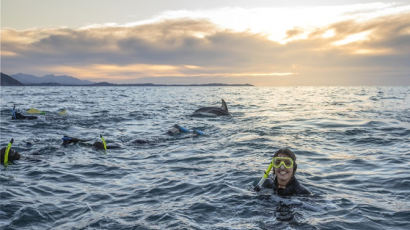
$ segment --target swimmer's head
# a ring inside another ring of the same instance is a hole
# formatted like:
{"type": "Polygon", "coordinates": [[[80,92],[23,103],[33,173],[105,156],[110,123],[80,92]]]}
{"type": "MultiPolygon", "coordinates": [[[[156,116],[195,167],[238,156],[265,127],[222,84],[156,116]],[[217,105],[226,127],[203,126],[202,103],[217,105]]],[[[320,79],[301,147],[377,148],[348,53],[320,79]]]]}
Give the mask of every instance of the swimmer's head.
{"type": "Polygon", "coordinates": [[[296,159],[296,155],[290,150],[286,148],[282,149],[280,149],[276,152],[275,153],[272,160],[273,160],[273,166],[274,168],[273,173],[275,174],[279,184],[285,185],[288,184],[291,179],[295,174],[297,168],[296,159]]]}
{"type": "Polygon", "coordinates": [[[95,143],[94,141],[93,147],[99,150],[104,150],[105,148],[104,149],[104,144],[102,142],[96,141],[95,143]]]}
{"type": "Polygon", "coordinates": [[[181,133],[180,126],[177,124],[175,124],[172,128],[167,131],[167,134],[172,135],[176,135],[181,133]]]}
{"type": "Polygon", "coordinates": [[[282,148],[275,152],[276,153],[272,156],[274,157],[278,157],[279,155],[283,155],[282,156],[291,158],[293,161],[293,171],[295,172],[297,168],[296,160],[296,156],[294,152],[287,148],[282,148]]]}
{"type": "MultiPolygon", "coordinates": [[[[15,160],[19,160],[21,157],[21,155],[16,151],[12,149],[9,150],[8,158],[8,162],[13,162],[15,160]]],[[[0,150],[1,156],[1,164],[5,163],[4,162],[4,159],[5,155],[6,147],[5,147],[0,150]]]]}

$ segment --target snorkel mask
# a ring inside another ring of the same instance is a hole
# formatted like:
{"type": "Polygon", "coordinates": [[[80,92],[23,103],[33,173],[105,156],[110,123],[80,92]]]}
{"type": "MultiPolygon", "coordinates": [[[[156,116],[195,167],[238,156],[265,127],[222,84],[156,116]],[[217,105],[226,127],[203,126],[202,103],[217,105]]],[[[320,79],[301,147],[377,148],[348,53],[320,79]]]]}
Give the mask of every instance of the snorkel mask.
{"type": "Polygon", "coordinates": [[[272,163],[273,161],[273,167],[278,168],[279,168],[283,165],[284,167],[288,169],[293,167],[294,163],[293,159],[289,157],[273,157],[272,163]]]}
{"type": "Polygon", "coordinates": [[[282,148],[284,149],[280,149],[274,154],[272,159],[273,167],[278,168],[280,168],[283,163],[284,167],[288,169],[293,167],[293,172],[295,173],[297,169],[296,156],[294,152],[287,148],[282,148]],[[287,155],[279,158],[279,154],[283,155],[287,155]]]}

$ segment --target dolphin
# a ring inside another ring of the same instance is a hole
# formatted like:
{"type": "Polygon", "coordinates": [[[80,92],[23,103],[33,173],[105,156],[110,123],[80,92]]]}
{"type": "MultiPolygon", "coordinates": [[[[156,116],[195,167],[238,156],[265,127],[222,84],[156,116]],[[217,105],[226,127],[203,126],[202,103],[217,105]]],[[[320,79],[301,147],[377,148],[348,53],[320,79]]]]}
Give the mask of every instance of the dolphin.
{"type": "Polygon", "coordinates": [[[230,115],[226,103],[222,98],[222,104],[220,108],[216,107],[203,107],[193,112],[192,116],[219,116],[230,115]]]}

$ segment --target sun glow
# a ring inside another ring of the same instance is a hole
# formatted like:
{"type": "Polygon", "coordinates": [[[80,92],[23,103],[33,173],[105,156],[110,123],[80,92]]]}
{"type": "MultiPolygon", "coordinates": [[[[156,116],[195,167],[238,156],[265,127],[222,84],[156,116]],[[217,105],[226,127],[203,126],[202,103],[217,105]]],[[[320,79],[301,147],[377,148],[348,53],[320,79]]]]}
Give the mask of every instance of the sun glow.
{"type": "MultiPolygon", "coordinates": [[[[185,10],[167,11],[148,22],[170,19],[181,18],[206,19],[222,27],[240,32],[245,31],[264,35],[271,40],[284,44],[295,39],[290,39],[287,35],[287,31],[298,28],[305,32],[299,35],[299,39],[305,39],[309,33],[318,28],[326,26],[338,22],[351,20],[360,21],[370,20],[378,17],[400,13],[410,12],[410,6],[403,6],[399,4],[391,3],[369,3],[365,4],[342,5],[332,6],[302,7],[290,8],[286,7],[266,8],[257,8],[247,9],[236,7],[228,7],[219,9],[190,11],[185,10]]],[[[328,30],[323,35],[324,39],[335,35],[335,30],[328,30]]],[[[201,33],[197,37],[204,37],[201,33]]]]}
{"type": "Polygon", "coordinates": [[[362,32],[350,35],[346,37],[342,40],[337,41],[333,43],[333,44],[337,46],[341,46],[349,44],[355,42],[363,41],[368,40],[369,37],[371,33],[371,31],[365,31],[363,32],[362,32]]]}
{"type": "Polygon", "coordinates": [[[358,49],[353,51],[354,54],[365,55],[385,55],[393,53],[393,51],[389,49],[358,49]]]}
{"type": "Polygon", "coordinates": [[[80,67],[66,66],[54,66],[43,69],[43,71],[50,71],[59,74],[67,74],[89,79],[110,79],[114,76],[120,80],[134,79],[136,77],[144,77],[148,76],[153,77],[170,77],[168,76],[177,77],[241,77],[264,76],[286,76],[297,75],[297,73],[289,72],[268,72],[264,73],[260,72],[258,73],[244,72],[240,73],[224,72],[220,72],[202,73],[201,71],[202,67],[198,66],[186,65],[181,66],[165,65],[133,64],[135,65],[104,65],[99,64],[95,65],[85,66],[80,67]],[[190,72],[193,70],[199,70],[196,72],[190,72]]]}
{"type": "Polygon", "coordinates": [[[324,33],[322,35],[323,38],[330,38],[335,36],[335,30],[333,29],[329,29],[331,30],[328,30],[324,33]]]}
{"type": "Polygon", "coordinates": [[[390,3],[371,3],[364,4],[321,6],[247,8],[231,7],[197,10],[175,10],[159,12],[156,16],[149,16],[144,20],[96,24],[74,28],[35,28],[20,30],[5,28],[1,30],[1,47],[2,71],[12,74],[22,72],[43,75],[52,73],[93,80],[116,81],[132,81],[138,78],[164,78],[180,77],[182,81],[188,81],[190,77],[211,77],[215,79],[229,77],[235,81],[247,78],[251,83],[259,80],[262,85],[270,81],[280,85],[283,81],[298,84],[305,78],[305,84],[310,81],[319,84],[328,80],[329,73],[336,73],[342,80],[348,75],[361,74],[367,78],[367,73],[378,72],[383,68],[400,76],[408,71],[406,60],[408,48],[405,42],[410,32],[409,26],[410,5],[390,3]],[[399,60],[397,70],[391,71],[390,60],[399,60]]]}

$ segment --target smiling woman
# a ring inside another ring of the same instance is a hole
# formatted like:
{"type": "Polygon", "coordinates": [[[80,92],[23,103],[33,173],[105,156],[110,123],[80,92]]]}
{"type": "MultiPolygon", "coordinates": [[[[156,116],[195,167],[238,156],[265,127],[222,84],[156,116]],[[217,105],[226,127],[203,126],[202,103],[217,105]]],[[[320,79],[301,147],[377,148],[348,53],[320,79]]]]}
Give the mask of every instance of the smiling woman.
{"type": "Polygon", "coordinates": [[[272,188],[276,194],[283,196],[298,195],[308,195],[311,193],[299,183],[296,179],[295,175],[297,167],[296,160],[296,156],[291,150],[287,149],[280,149],[273,155],[273,165],[274,169],[272,173],[274,178],[269,178],[264,182],[263,187],[272,188]]]}

